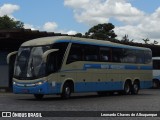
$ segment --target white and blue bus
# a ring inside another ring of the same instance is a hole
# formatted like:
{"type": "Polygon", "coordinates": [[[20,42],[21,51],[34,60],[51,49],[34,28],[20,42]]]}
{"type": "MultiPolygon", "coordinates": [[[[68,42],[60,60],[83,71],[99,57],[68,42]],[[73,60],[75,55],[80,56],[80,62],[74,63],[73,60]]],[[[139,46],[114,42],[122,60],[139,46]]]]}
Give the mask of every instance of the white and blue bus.
{"type": "MultiPolygon", "coordinates": [[[[140,89],[150,88],[152,85],[152,54],[150,49],[146,48],[124,45],[107,41],[73,37],[69,36],[57,36],[55,37],[48,37],[40,38],[28,41],[22,44],[18,50],[17,55],[15,62],[13,80],[13,92],[17,94],[34,94],[35,98],[40,99],[45,95],[54,94],[60,94],[64,98],[70,98],[71,93],[92,92],[96,92],[99,94],[104,94],[111,91],[113,92],[116,91],[126,94],[137,94],[140,89]]],[[[8,55],[8,62],[10,57],[17,52],[13,52],[8,55]]]]}

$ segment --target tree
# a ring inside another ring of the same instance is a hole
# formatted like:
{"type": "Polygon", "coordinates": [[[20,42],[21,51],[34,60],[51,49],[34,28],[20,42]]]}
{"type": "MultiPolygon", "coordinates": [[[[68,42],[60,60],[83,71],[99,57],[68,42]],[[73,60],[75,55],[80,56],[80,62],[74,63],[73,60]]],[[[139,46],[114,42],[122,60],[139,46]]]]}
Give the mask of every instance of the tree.
{"type": "Polygon", "coordinates": [[[94,26],[88,30],[89,31],[84,34],[86,35],[84,36],[93,38],[98,39],[104,39],[105,40],[109,39],[113,39],[118,36],[115,34],[113,29],[115,28],[113,24],[111,23],[105,23],[103,24],[99,24],[95,26],[94,26]]]}
{"type": "Polygon", "coordinates": [[[20,28],[24,28],[24,23],[20,21],[17,21],[12,18],[11,18],[6,15],[5,15],[1,17],[0,18],[0,29],[11,29],[20,28]]]}
{"type": "Polygon", "coordinates": [[[133,39],[131,40],[130,41],[128,35],[125,34],[125,36],[121,38],[123,39],[121,41],[125,43],[129,42],[133,42],[134,40],[133,39]]]}
{"type": "Polygon", "coordinates": [[[78,33],[74,35],[76,36],[74,37],[80,37],[84,36],[80,33],[78,33]]]}
{"type": "Polygon", "coordinates": [[[149,40],[150,42],[149,38],[145,38],[147,39],[142,39],[146,45],[147,43],[148,45],[149,40]]]}
{"type": "Polygon", "coordinates": [[[154,45],[158,44],[158,43],[155,39],[153,43],[154,45]]]}

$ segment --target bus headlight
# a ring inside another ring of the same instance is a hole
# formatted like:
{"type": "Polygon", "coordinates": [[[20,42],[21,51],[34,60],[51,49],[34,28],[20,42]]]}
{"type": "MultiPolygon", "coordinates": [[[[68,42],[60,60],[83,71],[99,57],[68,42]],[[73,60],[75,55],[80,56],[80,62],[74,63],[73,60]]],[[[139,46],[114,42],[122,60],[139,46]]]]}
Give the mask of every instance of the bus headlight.
{"type": "Polygon", "coordinates": [[[37,85],[41,85],[45,82],[36,82],[38,83],[34,83],[37,85]]]}
{"type": "Polygon", "coordinates": [[[16,82],[13,82],[13,85],[16,85],[16,82]]]}
{"type": "Polygon", "coordinates": [[[13,85],[25,87],[30,87],[42,85],[45,81],[38,81],[40,82],[32,83],[19,83],[13,82],[13,85]]]}
{"type": "Polygon", "coordinates": [[[35,85],[41,85],[45,83],[47,81],[38,81],[40,82],[36,82],[35,85]]]}

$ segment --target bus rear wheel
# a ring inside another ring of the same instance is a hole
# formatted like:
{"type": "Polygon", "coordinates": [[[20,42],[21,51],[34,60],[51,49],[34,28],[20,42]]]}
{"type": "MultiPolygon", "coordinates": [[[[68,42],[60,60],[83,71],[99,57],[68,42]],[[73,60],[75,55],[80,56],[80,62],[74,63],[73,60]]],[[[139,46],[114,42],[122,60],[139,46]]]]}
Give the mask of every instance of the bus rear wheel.
{"type": "Polygon", "coordinates": [[[132,86],[132,89],[131,94],[138,94],[139,90],[139,85],[136,81],[132,86]]]}
{"type": "Polygon", "coordinates": [[[107,92],[103,91],[99,91],[96,93],[100,96],[106,96],[107,94],[107,92]]]}
{"type": "Polygon", "coordinates": [[[160,83],[159,80],[154,79],[153,82],[153,88],[157,89],[158,88],[160,87],[160,83]]]}
{"type": "Polygon", "coordinates": [[[34,97],[38,100],[44,99],[43,98],[44,95],[42,94],[34,94],[34,97]]]}
{"type": "Polygon", "coordinates": [[[72,90],[70,85],[67,83],[65,83],[63,87],[63,90],[61,96],[63,99],[69,99],[71,95],[71,90],[72,90]]]}

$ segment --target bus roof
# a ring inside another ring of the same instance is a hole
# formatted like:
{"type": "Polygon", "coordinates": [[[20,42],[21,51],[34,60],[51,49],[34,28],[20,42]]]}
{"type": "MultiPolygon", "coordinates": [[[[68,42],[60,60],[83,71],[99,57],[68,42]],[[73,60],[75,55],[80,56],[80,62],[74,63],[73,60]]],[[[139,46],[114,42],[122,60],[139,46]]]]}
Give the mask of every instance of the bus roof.
{"type": "Polygon", "coordinates": [[[108,41],[100,40],[86,38],[82,38],[69,36],[55,36],[51,37],[44,37],[31,40],[28,41],[23,43],[21,46],[23,47],[28,46],[33,46],[48,45],[55,43],[64,42],[68,42],[77,43],[86,44],[93,45],[104,46],[113,47],[124,48],[137,49],[146,50],[150,50],[149,48],[139,47],[132,46],[126,45],[121,44],[108,41]]]}

